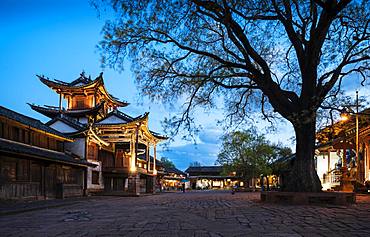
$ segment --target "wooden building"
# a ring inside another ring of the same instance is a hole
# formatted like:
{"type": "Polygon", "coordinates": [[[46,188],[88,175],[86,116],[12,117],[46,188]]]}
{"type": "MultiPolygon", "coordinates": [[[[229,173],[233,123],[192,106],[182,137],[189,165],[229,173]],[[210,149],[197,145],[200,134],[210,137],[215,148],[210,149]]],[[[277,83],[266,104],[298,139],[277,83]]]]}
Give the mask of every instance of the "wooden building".
{"type": "Polygon", "coordinates": [[[8,109],[0,106],[0,199],[13,199],[24,198],[41,199],[61,197],[83,196],[86,185],[85,178],[88,167],[94,166],[85,160],[80,159],[80,157],[66,150],[67,145],[73,141],[71,138],[47,126],[38,120],[23,115],[8,109]]]}
{"type": "Polygon", "coordinates": [[[69,83],[56,80],[51,80],[42,76],[38,76],[41,82],[56,92],[59,96],[59,103],[58,107],[50,106],[39,106],[30,104],[31,108],[52,119],[46,124],[62,133],[71,137],[75,140],[68,148],[88,161],[95,164],[96,168],[89,168],[87,176],[87,187],[90,192],[126,192],[137,195],[145,192],[150,193],[155,191],[155,186],[157,173],[156,166],[156,145],[167,138],[152,131],[148,128],[149,113],[134,117],[130,116],[118,110],[119,107],[124,107],[129,104],[119,100],[108,93],[105,87],[102,73],[94,80],[82,73],[79,78],[69,83]],[[155,159],[150,159],[152,153],[155,159]]]}
{"type": "Polygon", "coordinates": [[[183,186],[183,184],[187,186],[189,186],[186,184],[190,183],[186,180],[188,175],[184,172],[174,167],[164,167],[164,173],[162,177],[161,178],[161,186],[162,190],[169,191],[182,190],[183,186]]]}
{"type": "Polygon", "coordinates": [[[198,167],[189,167],[184,171],[188,174],[188,178],[190,181],[190,187],[193,189],[230,189],[236,185],[239,187],[243,187],[244,183],[234,174],[227,175],[223,175],[223,166],[200,166],[198,167]]]}
{"type": "Polygon", "coordinates": [[[370,108],[359,113],[358,146],[358,156],[356,156],[356,130],[355,115],[350,116],[348,120],[344,121],[340,121],[319,131],[316,136],[318,143],[316,154],[316,169],[322,183],[324,190],[338,190],[349,191],[362,189],[370,181],[370,123],[369,116],[361,116],[361,114],[369,114],[370,108]]]}

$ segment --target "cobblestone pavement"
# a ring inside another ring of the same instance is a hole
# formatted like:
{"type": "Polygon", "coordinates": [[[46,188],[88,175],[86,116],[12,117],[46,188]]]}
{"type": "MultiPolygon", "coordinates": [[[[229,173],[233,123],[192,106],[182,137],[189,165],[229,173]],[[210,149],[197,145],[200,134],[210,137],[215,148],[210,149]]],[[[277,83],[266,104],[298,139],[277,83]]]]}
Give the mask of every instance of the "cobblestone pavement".
{"type": "Polygon", "coordinates": [[[124,197],[100,197],[92,198],[67,206],[39,210],[0,217],[0,236],[156,236],[167,236],[171,237],[182,236],[186,237],[197,236],[207,236],[211,237],[222,236],[363,236],[370,236],[370,196],[359,196],[357,204],[348,207],[332,206],[296,206],[269,204],[263,204],[259,202],[259,193],[237,193],[233,196],[228,192],[221,192],[205,191],[203,192],[171,193],[134,198],[124,197]]]}

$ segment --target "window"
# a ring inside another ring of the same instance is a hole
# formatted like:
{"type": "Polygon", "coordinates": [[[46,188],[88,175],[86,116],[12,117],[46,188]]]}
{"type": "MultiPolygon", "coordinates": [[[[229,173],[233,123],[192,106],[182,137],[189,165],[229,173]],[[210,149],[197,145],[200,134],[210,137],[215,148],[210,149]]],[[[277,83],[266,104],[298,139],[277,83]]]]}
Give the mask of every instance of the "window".
{"type": "Polygon", "coordinates": [[[34,182],[40,182],[41,180],[41,168],[40,164],[39,164],[32,162],[31,167],[31,181],[34,182]]]}
{"type": "Polygon", "coordinates": [[[14,160],[7,160],[1,161],[0,159],[0,183],[5,182],[11,182],[16,180],[16,176],[17,162],[14,160]]]}
{"type": "Polygon", "coordinates": [[[75,101],[74,106],[75,104],[74,109],[81,109],[85,108],[85,102],[84,98],[76,98],[75,101]]]}
{"type": "Polygon", "coordinates": [[[13,125],[12,130],[12,138],[13,138],[12,140],[16,141],[20,141],[20,129],[18,127],[14,127],[13,125]]]}
{"type": "Polygon", "coordinates": [[[20,140],[22,143],[26,143],[26,131],[23,129],[21,129],[20,131],[21,135],[20,133],[21,136],[20,140]]]}
{"type": "Polygon", "coordinates": [[[27,160],[18,160],[16,167],[17,167],[16,176],[16,180],[19,181],[29,181],[29,161],[27,160]]]}
{"type": "Polygon", "coordinates": [[[4,138],[4,123],[2,122],[0,122],[0,137],[3,138],[4,138]]]}
{"type": "Polygon", "coordinates": [[[33,132],[32,137],[32,145],[36,146],[40,146],[40,134],[36,133],[38,132],[33,132]]]}
{"type": "Polygon", "coordinates": [[[99,172],[97,171],[92,171],[92,184],[96,184],[99,185],[99,172]]]}
{"type": "Polygon", "coordinates": [[[61,141],[56,141],[57,149],[57,151],[63,152],[64,150],[64,143],[61,141]]]}
{"type": "Polygon", "coordinates": [[[47,148],[48,148],[48,137],[44,135],[40,135],[40,147],[47,148]]]}

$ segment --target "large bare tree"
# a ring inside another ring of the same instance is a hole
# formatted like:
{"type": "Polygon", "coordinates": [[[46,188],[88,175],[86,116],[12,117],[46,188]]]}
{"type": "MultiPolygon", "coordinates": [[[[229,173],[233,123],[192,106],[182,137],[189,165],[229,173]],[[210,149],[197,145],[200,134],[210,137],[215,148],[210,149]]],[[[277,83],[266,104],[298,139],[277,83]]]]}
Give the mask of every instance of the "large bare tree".
{"type": "Polygon", "coordinates": [[[290,122],[294,127],[296,139],[296,160],[286,190],[293,191],[321,191],[321,185],[314,167],[315,129],[318,111],[322,105],[338,94],[343,79],[351,80],[351,75],[358,73],[364,81],[369,72],[369,61],[370,35],[369,30],[370,8],[368,0],[232,0],[203,1],[199,0],[144,0],[140,1],[122,0],[104,1],[113,7],[117,14],[114,20],[107,22],[103,31],[105,37],[100,44],[104,65],[121,68],[126,58],[130,58],[142,94],[167,102],[180,98],[186,98],[183,113],[177,120],[170,120],[175,127],[188,126],[192,121],[193,108],[213,106],[219,102],[219,98],[224,98],[227,112],[225,117],[234,121],[242,121],[258,108],[266,119],[277,113],[290,122]]]}

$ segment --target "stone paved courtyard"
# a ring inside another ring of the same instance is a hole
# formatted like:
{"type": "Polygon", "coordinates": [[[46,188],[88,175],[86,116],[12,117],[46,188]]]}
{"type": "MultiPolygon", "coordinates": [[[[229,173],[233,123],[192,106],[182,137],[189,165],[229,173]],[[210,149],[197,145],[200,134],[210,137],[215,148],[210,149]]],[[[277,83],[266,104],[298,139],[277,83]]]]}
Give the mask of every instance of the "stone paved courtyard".
{"type": "Polygon", "coordinates": [[[213,191],[201,191],[203,192],[170,193],[136,198],[132,197],[96,197],[73,203],[67,206],[32,211],[0,217],[0,236],[167,236],[172,237],[185,236],[298,236],[370,236],[370,196],[359,196],[357,204],[349,207],[331,206],[295,206],[268,204],[259,203],[259,193],[237,193],[232,196],[229,192],[213,191]]]}

